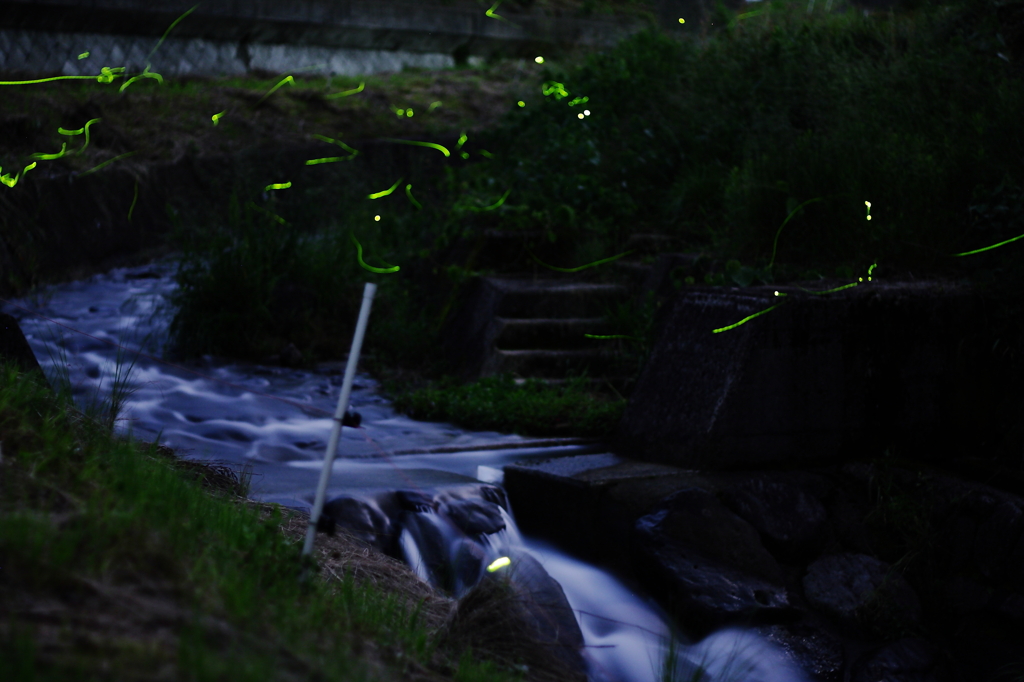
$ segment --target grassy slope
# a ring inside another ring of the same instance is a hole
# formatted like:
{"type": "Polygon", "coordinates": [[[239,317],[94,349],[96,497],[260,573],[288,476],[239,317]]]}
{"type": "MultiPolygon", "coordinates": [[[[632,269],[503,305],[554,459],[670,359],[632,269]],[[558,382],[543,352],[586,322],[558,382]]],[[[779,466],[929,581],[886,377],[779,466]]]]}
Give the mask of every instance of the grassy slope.
{"type": "Polygon", "coordinates": [[[508,679],[508,675],[468,657],[451,638],[442,645],[438,634],[451,607],[450,601],[433,593],[406,567],[341,536],[318,539],[317,571],[304,587],[299,581],[299,549],[305,521],[221,491],[205,489],[152,447],[114,438],[104,426],[74,410],[66,398],[56,397],[35,378],[3,366],[0,378],[0,659],[18,681],[75,679],[290,680],[508,679]]]}

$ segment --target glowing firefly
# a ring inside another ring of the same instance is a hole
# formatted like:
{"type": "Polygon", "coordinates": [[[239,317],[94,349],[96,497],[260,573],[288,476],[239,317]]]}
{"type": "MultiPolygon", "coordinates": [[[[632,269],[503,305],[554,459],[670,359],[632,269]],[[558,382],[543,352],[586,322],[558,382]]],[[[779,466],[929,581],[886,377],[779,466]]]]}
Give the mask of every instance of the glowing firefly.
{"type": "Polygon", "coordinates": [[[430,113],[435,109],[441,106],[442,106],[442,102],[438,101],[433,101],[430,105],[427,112],[428,114],[430,113]]]}
{"type": "MultiPolygon", "coordinates": [[[[359,152],[341,141],[317,134],[313,134],[312,136],[323,141],[338,145],[351,154],[347,159],[353,158],[360,153],[359,152]]],[[[309,162],[307,160],[307,165],[314,165],[309,162]]],[[[322,163],[327,161],[318,161],[322,163]]]]}
{"type": "Polygon", "coordinates": [[[90,53],[89,50],[78,55],[78,59],[80,60],[85,59],[89,57],[90,53]]]}
{"type": "Polygon", "coordinates": [[[492,7],[486,10],[485,14],[487,17],[505,21],[504,17],[502,17],[494,13],[494,11],[500,4],[501,0],[498,0],[492,7]]]}
{"type": "MultiPolygon", "coordinates": [[[[406,184],[405,191],[411,203],[418,209],[422,209],[422,205],[413,197],[411,190],[412,184],[406,184]]],[[[379,216],[376,218],[379,219],[379,216]]]]}
{"type": "Polygon", "coordinates": [[[436,149],[442,152],[447,157],[451,156],[449,150],[438,144],[427,142],[393,139],[395,138],[383,138],[385,141],[426,147],[436,149]]]}
{"type": "Polygon", "coordinates": [[[264,191],[284,189],[290,188],[292,185],[291,181],[283,183],[278,183],[270,184],[265,187],[264,191]]]}
{"type": "Polygon", "coordinates": [[[219,120],[226,114],[226,110],[215,114],[211,116],[212,121],[215,126],[219,124],[219,120]]]}
{"type": "MultiPolygon", "coordinates": [[[[776,308],[784,304],[780,303],[772,306],[762,311],[755,313],[744,318],[738,322],[728,326],[712,330],[712,333],[718,333],[733,329],[751,320],[776,308]]],[[[776,292],[777,296],[778,292],[776,292]]]]}
{"type": "Polygon", "coordinates": [[[509,566],[511,562],[508,557],[502,557],[495,560],[487,567],[487,571],[492,573],[504,567],[509,566]]]}
{"type": "Polygon", "coordinates": [[[864,202],[867,208],[867,214],[866,218],[867,220],[871,220],[870,210],[871,208],[871,202],[867,201],[864,202]]]}
{"type": "Polygon", "coordinates": [[[338,98],[345,97],[357,94],[363,91],[366,82],[361,82],[359,86],[355,89],[332,94],[325,96],[325,99],[333,99],[338,98]]]}
{"type": "Polygon", "coordinates": [[[370,199],[376,199],[384,197],[390,195],[398,186],[402,179],[403,178],[399,178],[389,189],[374,193],[369,194],[368,197],[370,199]]]}
{"type": "Polygon", "coordinates": [[[147,64],[144,70],[140,75],[130,78],[123,84],[119,90],[119,92],[123,92],[126,88],[134,82],[143,78],[151,78],[157,80],[159,84],[163,85],[163,79],[161,75],[157,73],[149,71],[149,64],[147,64]]]}
{"type": "Polygon", "coordinates": [[[539,56],[535,58],[535,62],[538,64],[543,64],[545,60],[544,59],[542,56],[539,56]]]}
{"type": "Polygon", "coordinates": [[[1024,234],[1023,234],[1016,237],[994,244],[990,246],[962,253],[952,254],[953,257],[957,257],[975,254],[996,248],[1004,245],[1024,238],[1024,234]]]}
{"type": "Polygon", "coordinates": [[[51,160],[55,159],[60,158],[65,155],[67,144],[62,142],[62,148],[59,152],[51,154],[39,153],[34,153],[28,158],[43,160],[51,160]]]}
{"type": "Polygon", "coordinates": [[[58,134],[72,136],[80,135],[84,133],[85,137],[85,144],[76,152],[80,154],[88,147],[90,138],[89,133],[89,128],[92,124],[101,120],[99,117],[88,121],[81,129],[75,130],[67,130],[62,127],[58,127],[58,134]]]}
{"type": "Polygon", "coordinates": [[[540,260],[534,255],[530,254],[533,259],[544,267],[561,272],[574,273],[592,267],[617,260],[633,252],[632,250],[607,258],[596,261],[585,265],[572,268],[563,268],[549,265],[540,260]]]}
{"type": "Polygon", "coordinates": [[[294,85],[295,82],[293,76],[288,75],[279,82],[272,88],[257,102],[257,106],[261,103],[268,97],[285,84],[289,84],[294,85]]]}
{"type": "Polygon", "coordinates": [[[365,269],[371,272],[382,274],[394,273],[400,270],[400,266],[394,266],[387,268],[379,268],[366,264],[362,255],[363,250],[361,245],[355,237],[354,235],[351,235],[352,241],[356,244],[357,250],[357,259],[360,265],[365,269]]]}
{"type": "Polygon", "coordinates": [[[80,174],[80,177],[90,174],[99,170],[110,164],[138,153],[135,151],[122,154],[100,164],[80,174]]]}
{"type": "Polygon", "coordinates": [[[147,57],[147,61],[154,54],[169,34],[176,26],[180,22],[191,13],[198,8],[199,4],[196,4],[173,21],[164,33],[156,45],[147,57]]]}
{"type": "Polygon", "coordinates": [[[128,221],[131,222],[132,220],[132,216],[138,197],[138,180],[136,179],[134,187],[134,191],[133,200],[130,206],[128,213],[128,221]]]}

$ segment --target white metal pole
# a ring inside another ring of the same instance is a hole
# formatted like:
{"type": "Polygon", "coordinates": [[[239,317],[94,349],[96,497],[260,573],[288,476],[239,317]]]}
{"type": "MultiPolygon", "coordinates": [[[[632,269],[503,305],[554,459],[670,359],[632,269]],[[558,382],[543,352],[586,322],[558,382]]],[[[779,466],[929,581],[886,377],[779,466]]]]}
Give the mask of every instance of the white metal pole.
{"type": "Polygon", "coordinates": [[[318,521],[324,505],[327,487],[331,476],[333,461],[337,451],[341,433],[342,421],[347,410],[354,377],[376,287],[374,283],[365,283],[363,298],[351,349],[348,358],[341,392],[334,417],[334,421],[326,452],[322,471],[313,508],[310,515],[309,523],[302,552],[303,556],[309,555],[313,548],[318,521]]]}

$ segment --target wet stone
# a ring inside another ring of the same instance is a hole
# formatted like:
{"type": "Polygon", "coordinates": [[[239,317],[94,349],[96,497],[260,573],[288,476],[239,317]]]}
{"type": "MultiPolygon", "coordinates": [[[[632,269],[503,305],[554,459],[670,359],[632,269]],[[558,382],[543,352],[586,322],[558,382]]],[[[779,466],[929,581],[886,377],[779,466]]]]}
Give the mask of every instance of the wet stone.
{"type": "Polygon", "coordinates": [[[910,628],[921,620],[921,607],[917,596],[907,582],[888,564],[872,557],[860,554],[836,554],[823,557],[811,564],[803,581],[806,600],[816,609],[832,617],[843,627],[850,631],[858,631],[868,621],[893,621],[910,628]]]}
{"type": "Polygon", "coordinates": [[[862,657],[852,668],[851,682],[942,682],[944,676],[938,665],[934,646],[923,640],[907,638],[891,643],[862,657]]]}

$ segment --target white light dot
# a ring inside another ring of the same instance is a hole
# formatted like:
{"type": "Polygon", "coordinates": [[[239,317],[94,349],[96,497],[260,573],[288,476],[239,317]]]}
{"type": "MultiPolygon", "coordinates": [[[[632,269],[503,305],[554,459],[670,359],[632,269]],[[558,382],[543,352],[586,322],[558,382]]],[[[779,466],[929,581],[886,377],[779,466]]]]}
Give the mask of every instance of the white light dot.
{"type": "Polygon", "coordinates": [[[584,118],[584,114],[581,113],[577,115],[579,119],[583,119],[584,118]]]}
{"type": "Polygon", "coordinates": [[[374,220],[376,221],[380,221],[380,217],[379,215],[375,215],[374,220]]]}
{"type": "Polygon", "coordinates": [[[867,220],[871,220],[871,216],[869,214],[867,217],[867,220]]]}
{"type": "Polygon", "coordinates": [[[535,58],[535,62],[538,64],[543,64],[544,62],[544,58],[541,56],[539,56],[535,58]]]}
{"type": "Polygon", "coordinates": [[[591,110],[584,110],[583,114],[584,113],[587,116],[589,116],[591,112],[589,111],[591,110]]]}

